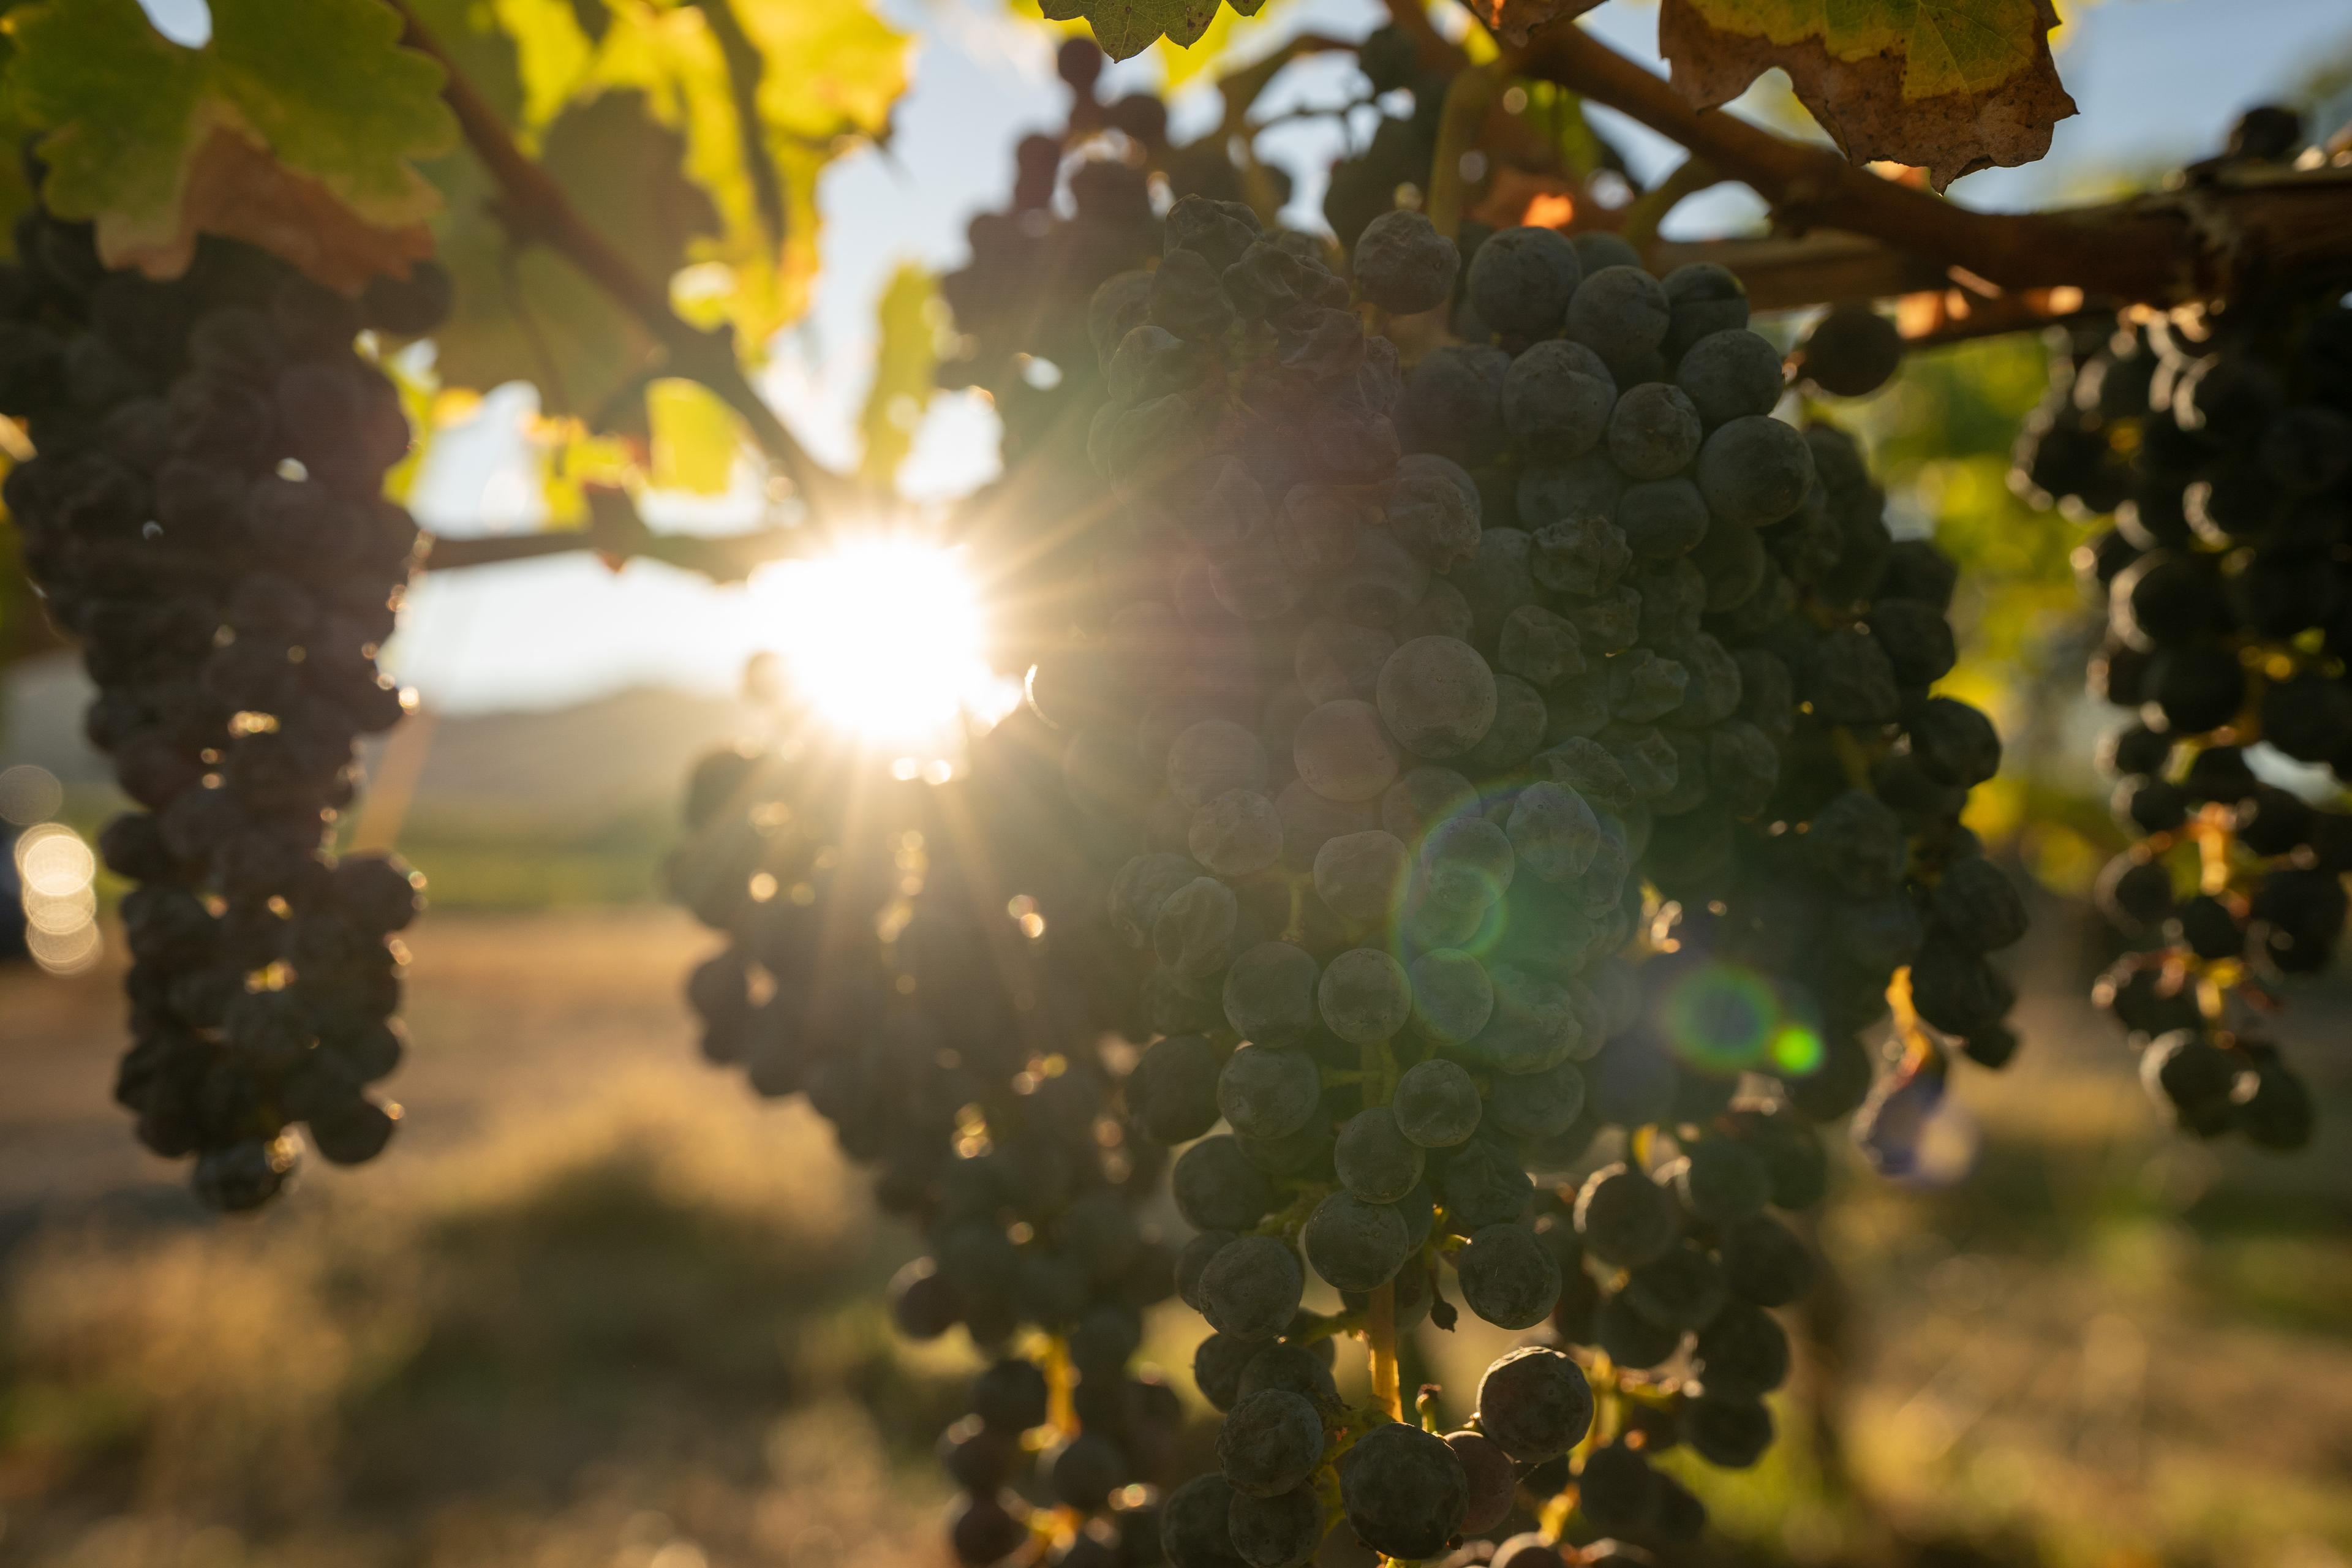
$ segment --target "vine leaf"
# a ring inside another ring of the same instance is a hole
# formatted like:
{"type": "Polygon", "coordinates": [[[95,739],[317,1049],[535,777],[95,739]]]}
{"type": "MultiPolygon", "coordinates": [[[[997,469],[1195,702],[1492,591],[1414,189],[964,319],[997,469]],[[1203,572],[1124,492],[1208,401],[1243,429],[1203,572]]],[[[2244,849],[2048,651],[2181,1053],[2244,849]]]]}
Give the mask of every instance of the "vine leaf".
{"type": "MultiPolygon", "coordinates": [[[[0,160],[0,226],[5,226],[11,235],[16,217],[33,203],[32,190],[21,159],[0,160]]],[[[25,145],[34,128],[26,121],[20,98],[0,89],[0,144],[15,147],[25,145]]],[[[4,24],[0,26],[0,84],[5,84],[6,70],[15,58],[16,48],[4,24]]],[[[0,0],[0,15],[12,8],[11,0],[0,0]]],[[[6,631],[0,626],[0,648],[5,647],[6,631]]]]}
{"type": "Polygon", "coordinates": [[[1515,46],[1524,45],[1534,29],[1554,21],[1578,16],[1600,4],[1600,0],[1467,0],[1468,8],[1488,27],[1515,46]]]}
{"type": "Polygon", "coordinates": [[[900,265],[881,294],[877,308],[878,341],[875,374],[859,419],[865,444],[860,476],[876,488],[889,488],[910,448],[920,415],[934,386],[943,310],[932,276],[912,263],[900,265]]]}
{"type": "MultiPolygon", "coordinates": [[[[1238,44],[1255,35],[1270,0],[1225,0],[1222,6],[1203,2],[1195,12],[1181,18],[1179,29],[1160,35],[1153,47],[1162,72],[1160,93],[1164,97],[1216,68],[1238,44]]],[[[1092,26],[1084,0],[1008,0],[1012,14],[1025,20],[1056,24],[1059,33],[1072,35],[1092,26]]]]}
{"type": "Polygon", "coordinates": [[[646,393],[650,453],[647,479],[653,487],[707,497],[726,493],[733,481],[737,458],[746,447],[740,417],[702,384],[675,377],[652,381],[646,393]]]}
{"type": "MultiPolygon", "coordinates": [[[[516,379],[536,383],[546,410],[597,418],[635,413],[610,407],[652,363],[658,347],[646,331],[566,260],[540,247],[517,247],[491,207],[495,193],[473,159],[453,159],[436,170],[451,201],[439,250],[457,284],[452,314],[435,335],[437,369],[449,384],[488,389],[516,379]]],[[[683,172],[686,140],[652,119],[642,93],[612,91],[558,115],[542,138],[541,163],[594,231],[604,236],[646,276],[667,279],[683,265],[692,240],[719,231],[719,216],[708,197],[683,172]]]]}
{"type": "Polygon", "coordinates": [[[614,0],[603,5],[574,5],[574,0],[494,0],[490,12],[515,46],[515,71],[522,100],[517,140],[530,149],[559,113],[610,91],[638,91],[654,121],[685,139],[684,175],[701,188],[720,221],[686,247],[695,281],[674,303],[698,328],[729,323],[753,351],[806,310],[816,276],[816,182],[830,160],[854,139],[887,139],[891,109],[908,86],[908,39],[866,5],[789,0],[614,0]]]}
{"type": "Polygon", "coordinates": [[[518,139],[527,147],[562,109],[618,89],[640,93],[653,119],[685,139],[684,174],[703,189],[720,220],[713,231],[697,236],[686,258],[698,275],[676,302],[697,325],[730,324],[753,350],[806,309],[818,265],[816,184],[828,163],[853,140],[886,138],[891,110],[908,83],[908,41],[863,5],[782,0],[647,0],[597,8],[602,31],[591,35],[571,0],[496,0],[495,14],[514,41],[524,107],[518,139]]]}
{"type": "Polygon", "coordinates": [[[432,249],[426,222],[439,199],[415,164],[455,145],[457,126],[439,97],[443,72],[434,61],[398,46],[399,18],[379,0],[212,0],[212,37],[201,49],[179,46],[154,30],[136,0],[51,0],[9,12],[3,22],[16,50],[5,85],[12,111],[45,132],[37,146],[49,168],[44,195],[59,216],[93,221],[104,259],[161,278],[184,270],[200,231],[243,239],[276,253],[322,282],[352,290],[377,273],[401,274],[432,249]]]}
{"type": "MultiPolygon", "coordinates": [[[[799,0],[643,0],[595,5],[565,0],[410,0],[589,224],[648,278],[667,284],[675,309],[698,326],[730,325],[752,353],[804,310],[818,264],[817,180],[855,137],[882,138],[908,79],[908,41],[862,5],[816,5],[799,0]]],[[[642,434],[649,412],[636,392],[660,358],[657,343],[561,258],[527,244],[518,248],[499,220],[492,191],[471,158],[447,158],[429,169],[448,200],[440,253],[458,279],[457,312],[436,337],[449,383],[487,388],[515,378],[538,383],[546,407],[642,434]]]]}
{"type": "Polygon", "coordinates": [[[1936,190],[1977,169],[2030,163],[2047,153],[2054,123],[2076,111],[2059,79],[2047,39],[2057,19],[2050,0],[1663,0],[1658,37],[1676,90],[1704,109],[1737,97],[1765,69],[1786,69],[1798,97],[1851,161],[1885,160],[1926,167],[1936,190]]]}
{"type": "MultiPolygon", "coordinates": [[[[1180,47],[1189,47],[1200,40],[1216,16],[1221,0],[1042,0],[1041,10],[1046,20],[1064,21],[1084,18],[1091,26],[1097,45],[1114,59],[1124,60],[1142,52],[1164,37],[1180,47]]],[[[1240,8],[1244,16],[1254,14],[1259,7],[1254,5],[1240,8]]]]}

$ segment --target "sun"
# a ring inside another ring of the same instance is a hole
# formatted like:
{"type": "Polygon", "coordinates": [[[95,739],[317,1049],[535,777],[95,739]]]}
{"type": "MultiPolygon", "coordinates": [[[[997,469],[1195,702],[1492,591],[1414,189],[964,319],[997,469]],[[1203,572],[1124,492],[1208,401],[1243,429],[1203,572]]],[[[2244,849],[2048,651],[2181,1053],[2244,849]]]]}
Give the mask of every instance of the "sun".
{"type": "Polygon", "coordinates": [[[749,584],[760,615],[762,639],[781,658],[792,699],[824,727],[877,750],[928,760],[954,752],[967,725],[990,726],[1018,700],[1018,684],[992,670],[985,599],[962,552],[914,535],[889,534],[847,542],[822,556],[773,564],[749,584]]]}

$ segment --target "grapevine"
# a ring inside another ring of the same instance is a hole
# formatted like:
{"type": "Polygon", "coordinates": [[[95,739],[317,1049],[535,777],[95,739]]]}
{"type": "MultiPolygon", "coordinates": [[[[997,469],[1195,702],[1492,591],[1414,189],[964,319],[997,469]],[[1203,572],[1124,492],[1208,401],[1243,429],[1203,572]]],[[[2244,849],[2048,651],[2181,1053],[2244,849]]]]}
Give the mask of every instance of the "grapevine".
{"type": "Polygon", "coordinates": [[[1940,193],[1969,168],[2032,161],[2068,112],[2041,5],[1988,19],[1969,59],[1912,58],[1934,28],[1885,0],[1748,37],[1717,0],[1661,8],[1661,79],[1539,0],[1476,0],[1469,36],[1402,2],[1360,41],[1301,34],[1216,78],[1216,128],[1180,143],[1160,97],[1109,89],[1105,58],[1200,43],[1220,8],[1055,0],[1063,119],[1018,142],[1009,201],[971,219],[954,270],[900,274],[856,478],[819,462],[761,395],[761,356],[808,307],[824,167],[852,147],[889,148],[909,44],[875,8],[730,3],[521,8],[368,0],[215,0],[208,42],[165,40],[131,0],[36,0],[0,18],[2,107],[29,136],[14,260],[0,264],[0,437],[26,577],[97,689],[85,726],[131,803],[99,836],[131,958],[118,1099],[214,1209],[256,1210],[290,1185],[305,1152],[359,1164],[389,1146],[406,949],[425,884],[394,854],[345,851],[357,751],[413,705],[379,668],[412,574],[579,550],[663,559],[724,580],[885,529],[947,540],[984,570],[1017,709],[888,778],[793,692],[692,769],[665,889],[717,938],[684,986],[705,1058],[765,1098],[802,1097],[918,1244],[887,1295],[900,1333],[971,1351],[980,1367],[940,1442],[950,1550],[968,1568],[1639,1563],[1690,1552],[1708,1522],[1689,1463],[1745,1470],[1769,1454],[1837,1151],[1890,1179],[1927,1175],[1954,1079],[2016,1057],[2004,952],[2026,934],[2026,903],[1963,819],[2003,758],[1992,720],[1950,693],[1958,568],[1921,530],[1895,530],[1864,444],[1832,416],[1940,342],[2046,330],[2053,375],[2014,455],[2019,494],[2096,526],[2077,574],[2106,619],[2089,683],[2126,717],[2100,751],[2126,837],[2094,900],[2132,948],[2095,984],[2156,1104],[2190,1135],[2304,1148],[2318,1117],[2276,1016],[2342,941],[2352,862],[2352,595],[2342,563],[2352,496],[2352,149],[2267,108],[2163,190],[2051,213],[1981,213],[1940,193]],[[396,499],[412,416],[524,379],[541,397],[530,434],[557,532],[432,543],[396,499]],[[994,411],[1005,472],[940,519],[886,493],[913,431],[888,395],[939,385],[994,411]],[[1283,226],[1293,187],[1255,139],[1299,115],[1343,128],[1316,233],[1283,226]],[[636,510],[700,441],[703,495],[757,498],[741,534],[658,536],[636,510]],[[1684,197],[1730,180],[1763,199],[1771,232],[1685,245],[1658,237],[1684,197]],[[1468,1387],[1423,1381],[1424,1351],[1470,1315],[1519,1339],[1468,1387]],[[1715,110],[1777,65],[1828,136],[1809,143],[1715,110]],[[1347,101],[1266,115],[1261,100],[1294,58],[1351,57],[1347,101]],[[1643,192],[1587,102],[1664,132],[1689,160],[1643,192]],[[1146,1320],[1197,1313],[1187,1373],[1148,1363],[1146,1320]],[[1187,1426],[1186,1374],[1215,1429],[1187,1426]]]}

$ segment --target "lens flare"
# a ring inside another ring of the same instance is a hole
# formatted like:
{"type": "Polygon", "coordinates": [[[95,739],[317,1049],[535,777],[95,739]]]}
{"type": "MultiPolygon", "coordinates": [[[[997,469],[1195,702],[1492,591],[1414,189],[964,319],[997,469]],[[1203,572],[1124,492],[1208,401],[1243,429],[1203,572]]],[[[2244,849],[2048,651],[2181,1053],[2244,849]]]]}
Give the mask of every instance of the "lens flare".
{"type": "Polygon", "coordinates": [[[1673,985],[1664,1000],[1663,1022],[1667,1046],[1680,1058],[1701,1069],[1721,1074],[1760,1068],[1787,1021],[1771,988],[1753,970],[1717,961],[1700,965],[1673,985]]]}
{"type": "Polygon", "coordinates": [[[853,542],[815,559],[782,563],[756,575],[749,585],[784,666],[784,687],[824,725],[870,744],[914,753],[914,773],[942,749],[951,750],[960,723],[969,718],[984,727],[1003,716],[1019,699],[1019,684],[997,675],[989,665],[989,635],[982,596],[961,552],[911,535],[885,535],[853,542]]]}
{"type": "Polygon", "coordinates": [[[13,857],[26,949],[41,968],[57,974],[77,973],[97,963],[104,944],[96,920],[99,900],[93,884],[98,860],[89,846],[70,828],[58,823],[40,823],[27,829],[16,842],[13,857]]]}
{"type": "Polygon", "coordinates": [[[1772,1070],[1788,1077],[1806,1077],[1818,1070],[1825,1058],[1825,1049],[1820,1034],[1800,1022],[1790,1019],[1773,1033],[1768,1044],[1768,1056],[1772,1070]]]}

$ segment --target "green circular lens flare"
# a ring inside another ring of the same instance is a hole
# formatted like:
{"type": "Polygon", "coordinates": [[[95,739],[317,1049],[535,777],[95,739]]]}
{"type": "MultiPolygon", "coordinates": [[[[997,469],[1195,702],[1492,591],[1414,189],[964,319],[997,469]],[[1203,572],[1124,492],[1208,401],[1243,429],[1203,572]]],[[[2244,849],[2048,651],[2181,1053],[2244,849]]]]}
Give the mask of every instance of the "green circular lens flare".
{"type": "Polygon", "coordinates": [[[1759,974],[1742,966],[1716,963],[1698,967],[1675,985],[1665,999],[1663,1021],[1668,1047],[1677,1058],[1701,1069],[1720,1074],[1757,1068],[1783,1034],[1797,1026],[1787,1020],[1775,995],[1759,974]]]}
{"type": "Polygon", "coordinates": [[[1809,1076],[1822,1065],[1825,1053],[1820,1035],[1798,1022],[1791,1020],[1782,1024],[1772,1035],[1767,1048],[1772,1068],[1784,1076],[1798,1077],[1809,1076]]]}

